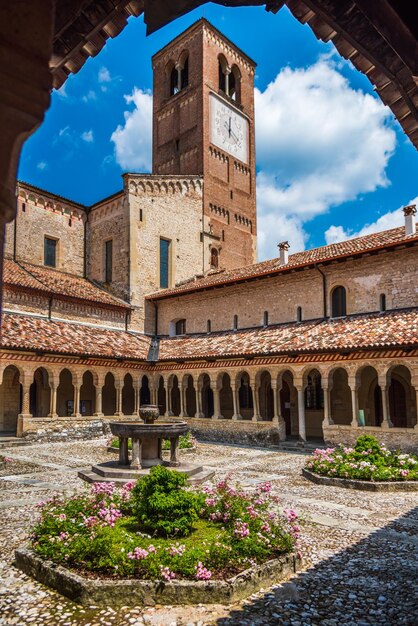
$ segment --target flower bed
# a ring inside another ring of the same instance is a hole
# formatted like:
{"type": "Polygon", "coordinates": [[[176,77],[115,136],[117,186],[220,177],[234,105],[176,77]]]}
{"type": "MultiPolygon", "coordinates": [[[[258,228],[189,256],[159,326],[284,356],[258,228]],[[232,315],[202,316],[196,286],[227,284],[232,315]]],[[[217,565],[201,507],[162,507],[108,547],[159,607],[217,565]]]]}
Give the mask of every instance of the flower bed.
{"type": "Polygon", "coordinates": [[[346,447],[342,445],[332,448],[315,450],[313,456],[308,458],[305,469],[316,475],[335,478],[377,482],[402,482],[418,480],[418,456],[389,450],[375,438],[368,435],[363,435],[358,438],[354,447],[346,447]]]}
{"type": "Polygon", "coordinates": [[[213,488],[185,489],[187,476],[159,465],[152,468],[149,475],[126,485],[119,492],[112,483],[96,483],[89,492],[62,500],[55,498],[41,505],[41,518],[32,533],[32,547],[36,554],[57,564],[63,564],[83,574],[94,574],[118,579],[123,578],[169,582],[175,580],[209,581],[233,576],[249,568],[294,551],[299,534],[298,520],[294,510],[286,510],[284,515],[277,514],[277,498],[271,495],[271,485],[266,482],[250,493],[243,491],[228,480],[221,481],[213,488]]]}
{"type": "MultiPolygon", "coordinates": [[[[195,450],[197,446],[197,441],[189,431],[186,434],[179,437],[179,448],[183,450],[195,450]]],[[[109,442],[109,450],[119,450],[119,438],[117,437],[114,438],[112,437],[109,442]]],[[[170,450],[170,440],[164,438],[162,448],[164,450],[170,450]]],[[[131,450],[132,448],[132,441],[130,438],[128,441],[128,449],[131,450]]]]}

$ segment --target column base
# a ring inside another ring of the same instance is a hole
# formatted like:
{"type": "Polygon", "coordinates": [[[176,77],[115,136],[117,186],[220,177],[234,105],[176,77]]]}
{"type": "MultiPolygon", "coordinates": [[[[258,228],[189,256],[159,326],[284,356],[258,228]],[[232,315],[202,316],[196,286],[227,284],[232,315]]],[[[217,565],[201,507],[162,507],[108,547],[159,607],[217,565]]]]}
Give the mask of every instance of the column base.
{"type": "Polygon", "coordinates": [[[76,418],[80,418],[82,417],[81,413],[73,413],[70,417],[76,418]]]}
{"type": "Polygon", "coordinates": [[[117,417],[124,417],[124,413],[122,411],[118,411],[114,413],[114,416],[117,417]]]}
{"type": "Polygon", "coordinates": [[[58,418],[58,414],[56,413],[49,413],[47,416],[47,417],[52,419],[56,419],[58,418]]]}
{"type": "Polygon", "coordinates": [[[98,418],[102,418],[104,417],[104,413],[100,412],[96,412],[98,413],[93,413],[93,416],[98,418]]]}
{"type": "Polygon", "coordinates": [[[393,426],[392,422],[387,420],[383,420],[380,426],[381,428],[385,428],[390,429],[388,428],[393,428],[393,426]]]}
{"type": "Polygon", "coordinates": [[[205,417],[203,413],[196,413],[195,416],[195,418],[203,418],[205,417]]]}

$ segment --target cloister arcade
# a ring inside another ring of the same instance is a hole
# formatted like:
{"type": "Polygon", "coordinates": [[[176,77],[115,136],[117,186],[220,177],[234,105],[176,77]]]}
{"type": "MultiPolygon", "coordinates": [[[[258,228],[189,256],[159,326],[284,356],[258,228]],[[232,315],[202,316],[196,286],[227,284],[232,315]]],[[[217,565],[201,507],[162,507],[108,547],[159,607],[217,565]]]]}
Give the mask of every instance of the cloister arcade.
{"type": "Polygon", "coordinates": [[[270,421],[279,428],[281,440],[292,436],[304,440],[308,437],[320,439],[323,435],[323,427],[328,425],[365,426],[388,428],[414,428],[417,424],[418,379],[410,374],[414,370],[403,363],[374,364],[370,362],[355,364],[316,365],[262,368],[249,366],[243,369],[231,367],[228,371],[212,369],[206,371],[172,372],[104,371],[100,368],[81,370],[71,364],[58,370],[54,367],[39,364],[27,367],[18,362],[3,366],[0,381],[0,430],[12,432],[17,430],[18,418],[73,418],[113,416],[117,417],[138,415],[140,405],[152,403],[160,406],[161,415],[189,418],[259,421],[270,421]]]}

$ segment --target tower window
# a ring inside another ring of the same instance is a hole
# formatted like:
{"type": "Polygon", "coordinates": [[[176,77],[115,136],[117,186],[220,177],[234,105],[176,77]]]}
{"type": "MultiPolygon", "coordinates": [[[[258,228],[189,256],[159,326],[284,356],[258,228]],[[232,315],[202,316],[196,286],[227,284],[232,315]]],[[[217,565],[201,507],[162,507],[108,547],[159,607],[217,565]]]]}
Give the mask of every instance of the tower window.
{"type": "Polygon", "coordinates": [[[211,332],[211,320],[209,320],[211,319],[207,320],[207,333],[210,334],[211,332]]]}
{"type": "Polygon", "coordinates": [[[177,321],[175,325],[175,336],[187,334],[186,333],[186,321],[185,319],[181,319],[177,321]]]}
{"type": "Polygon", "coordinates": [[[264,311],[263,318],[263,325],[268,327],[269,319],[268,311],[264,311]]]}
{"type": "Polygon", "coordinates": [[[296,316],[297,322],[301,322],[302,320],[302,307],[298,306],[296,316]]]}
{"type": "Polygon", "coordinates": [[[380,294],[380,311],[382,312],[386,311],[386,295],[384,294],[380,294]]]}
{"type": "Polygon", "coordinates": [[[160,238],[160,288],[167,288],[169,285],[170,263],[170,241],[162,238],[160,238]]]}
{"type": "Polygon", "coordinates": [[[178,93],[183,89],[188,86],[189,82],[189,68],[188,53],[186,52],[181,55],[181,56],[178,62],[174,65],[172,67],[170,74],[169,88],[170,96],[172,96],[178,93]]]}
{"type": "Polygon", "coordinates": [[[346,289],[342,286],[336,286],[332,292],[331,299],[331,305],[332,317],[341,317],[346,315],[346,289]]]}
{"type": "Polygon", "coordinates": [[[233,324],[233,329],[236,330],[238,329],[238,315],[234,315],[233,324]]]}
{"type": "Polygon", "coordinates": [[[56,267],[57,245],[58,240],[47,237],[45,237],[44,242],[44,265],[51,267],[56,267]]]}
{"type": "Polygon", "coordinates": [[[218,268],[219,260],[219,253],[217,249],[216,248],[212,248],[211,250],[210,263],[212,269],[216,269],[218,268]]]}
{"type": "Polygon", "coordinates": [[[22,212],[26,212],[26,204],[24,201],[22,204],[22,212]]]}
{"type": "Polygon", "coordinates": [[[105,242],[105,283],[112,283],[113,273],[113,240],[109,240],[105,242]]]}
{"type": "Polygon", "coordinates": [[[233,100],[240,102],[241,73],[237,65],[229,66],[224,55],[219,55],[218,60],[219,90],[223,92],[233,100]]]}

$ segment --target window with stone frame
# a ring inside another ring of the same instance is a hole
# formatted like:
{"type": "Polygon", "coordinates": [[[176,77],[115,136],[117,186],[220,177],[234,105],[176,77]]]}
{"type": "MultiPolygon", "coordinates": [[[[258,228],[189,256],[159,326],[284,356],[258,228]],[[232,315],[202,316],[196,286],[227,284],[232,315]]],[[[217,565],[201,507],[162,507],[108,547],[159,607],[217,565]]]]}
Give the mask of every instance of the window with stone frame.
{"type": "Polygon", "coordinates": [[[177,320],[175,324],[175,335],[177,336],[186,334],[186,319],[179,319],[181,320],[177,320]]]}
{"type": "Polygon", "coordinates": [[[169,288],[170,272],[170,241],[164,238],[160,238],[160,288],[169,288]]]}
{"type": "Polygon", "coordinates": [[[380,294],[379,302],[379,306],[380,312],[382,312],[386,311],[386,296],[383,292],[382,294],[380,294]]]}
{"type": "Polygon", "coordinates": [[[58,240],[50,237],[45,236],[44,241],[44,265],[46,266],[55,268],[57,265],[57,250],[58,240]]]}
{"type": "Polygon", "coordinates": [[[333,289],[331,296],[331,313],[332,317],[342,317],[347,315],[346,308],[346,288],[342,286],[338,286],[333,289]]]}
{"type": "Polygon", "coordinates": [[[105,246],[104,253],[104,277],[105,283],[111,283],[113,279],[113,240],[107,240],[104,245],[105,246]]]}

